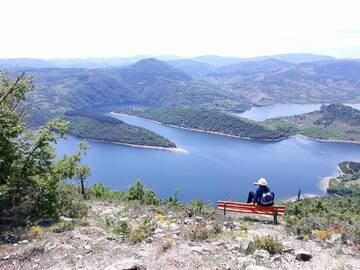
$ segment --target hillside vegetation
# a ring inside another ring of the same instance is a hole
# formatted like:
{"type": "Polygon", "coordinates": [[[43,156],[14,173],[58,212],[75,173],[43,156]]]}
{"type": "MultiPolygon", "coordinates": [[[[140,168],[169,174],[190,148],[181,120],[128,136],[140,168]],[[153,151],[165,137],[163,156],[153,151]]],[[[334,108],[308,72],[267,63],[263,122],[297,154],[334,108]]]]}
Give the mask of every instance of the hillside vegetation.
{"type": "MultiPolygon", "coordinates": [[[[0,262],[1,269],[140,269],[260,269],[264,267],[291,269],[298,268],[315,269],[319,266],[353,269],[359,265],[360,225],[359,218],[360,206],[358,194],[352,194],[334,198],[328,197],[302,200],[292,203],[287,203],[285,219],[280,218],[280,225],[276,226],[268,223],[266,219],[259,219],[255,222],[254,218],[225,216],[200,200],[185,203],[177,201],[177,192],[168,198],[158,198],[155,191],[147,188],[139,181],[135,181],[127,190],[117,191],[111,190],[100,184],[84,188],[84,183],[91,169],[80,161],[86,150],[86,144],[81,143],[78,151],[73,155],[56,156],[54,145],[59,138],[65,139],[69,121],[54,120],[36,131],[27,128],[17,105],[24,101],[25,94],[32,90],[33,82],[22,74],[14,81],[0,72],[0,262]],[[81,194],[75,184],[78,179],[81,189],[81,194]]],[[[89,121],[85,126],[94,128],[104,123],[115,126],[123,123],[108,117],[72,113],[66,117],[89,121]]],[[[206,116],[234,124],[236,129],[238,122],[227,118],[217,112],[199,110],[190,114],[200,117],[199,122],[193,119],[193,123],[212,123],[206,116]]],[[[358,174],[359,164],[352,162],[339,165],[345,174],[358,174]]],[[[181,118],[184,113],[174,113],[173,117],[177,115],[181,118]]],[[[244,126],[246,122],[238,119],[244,126]]]]}
{"type": "MultiPolygon", "coordinates": [[[[129,65],[110,65],[99,68],[84,68],[86,61],[82,64],[81,68],[58,68],[62,65],[42,67],[42,61],[24,61],[27,72],[35,77],[36,90],[30,94],[27,101],[32,109],[41,110],[40,115],[44,111],[48,114],[64,113],[68,109],[72,110],[112,105],[126,106],[131,105],[154,106],[183,106],[232,111],[242,111],[254,105],[263,105],[281,103],[311,103],[360,102],[359,76],[360,62],[355,60],[338,60],[329,58],[328,60],[303,63],[285,59],[293,57],[290,55],[281,57],[252,59],[220,59],[223,64],[214,66],[201,62],[201,59],[218,59],[219,57],[203,57],[191,60],[172,60],[167,63],[153,58],[141,60],[129,65]]],[[[313,57],[319,60],[328,58],[313,57]]],[[[10,64],[9,71],[14,72],[10,64]]],[[[93,67],[89,62],[89,67],[93,67]]]]}
{"type": "Polygon", "coordinates": [[[265,105],[281,103],[299,103],[303,104],[312,103],[360,102],[360,89],[359,87],[360,79],[358,75],[360,71],[360,62],[356,60],[332,60],[308,63],[302,63],[296,64],[270,59],[261,61],[245,63],[237,63],[230,66],[226,66],[216,69],[216,73],[211,73],[202,77],[202,79],[235,95],[240,95],[251,103],[259,105],[265,105]]]}
{"type": "Polygon", "coordinates": [[[290,135],[301,134],[312,138],[330,140],[342,140],[347,141],[360,142],[360,111],[348,106],[340,104],[333,104],[329,105],[323,105],[319,111],[288,117],[275,118],[264,121],[265,126],[278,129],[290,135]]]}
{"type": "Polygon", "coordinates": [[[70,121],[70,124],[68,133],[83,138],[98,140],[109,142],[134,145],[171,148],[175,148],[176,146],[173,142],[149,130],[139,127],[127,124],[124,122],[113,117],[85,112],[73,112],[66,113],[66,119],[70,121]]]}
{"type": "Polygon", "coordinates": [[[283,134],[279,131],[268,129],[257,123],[220,112],[212,110],[188,108],[171,108],[152,108],[140,111],[133,110],[128,112],[135,115],[160,122],[167,125],[173,125],[179,127],[199,130],[218,133],[242,138],[246,138],[266,140],[278,140],[284,138],[283,134]]]}
{"type": "Polygon", "coordinates": [[[186,73],[164,62],[154,59],[145,59],[131,65],[122,67],[111,67],[99,69],[49,68],[31,68],[27,72],[35,77],[35,89],[27,99],[31,109],[44,110],[54,113],[63,113],[68,110],[74,110],[112,105],[125,106],[132,105],[155,106],[171,106],[175,105],[182,106],[199,106],[203,107],[245,109],[249,106],[243,98],[232,95],[207,82],[194,79],[186,73]]]}
{"type": "Polygon", "coordinates": [[[345,161],[341,163],[340,162],[339,167],[341,173],[340,175],[330,180],[329,184],[328,193],[337,195],[342,196],[352,196],[360,198],[360,162],[345,161]]]}

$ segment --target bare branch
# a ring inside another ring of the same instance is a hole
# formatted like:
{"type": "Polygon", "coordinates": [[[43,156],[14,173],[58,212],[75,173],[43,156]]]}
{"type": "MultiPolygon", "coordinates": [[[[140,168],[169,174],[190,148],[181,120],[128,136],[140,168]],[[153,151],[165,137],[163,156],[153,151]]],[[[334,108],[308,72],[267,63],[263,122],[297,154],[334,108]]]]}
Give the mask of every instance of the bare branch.
{"type": "Polygon", "coordinates": [[[11,93],[15,91],[18,84],[24,77],[25,76],[25,72],[22,72],[20,76],[18,76],[18,78],[16,80],[7,92],[2,96],[1,96],[0,100],[0,104],[5,101],[5,100],[11,93]]]}

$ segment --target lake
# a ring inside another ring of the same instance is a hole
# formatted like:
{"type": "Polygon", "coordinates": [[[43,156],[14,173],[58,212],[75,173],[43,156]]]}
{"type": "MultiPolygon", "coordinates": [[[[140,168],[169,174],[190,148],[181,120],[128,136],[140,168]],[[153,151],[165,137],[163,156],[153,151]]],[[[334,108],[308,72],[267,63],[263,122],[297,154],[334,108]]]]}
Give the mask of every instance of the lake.
{"type": "MultiPolygon", "coordinates": [[[[279,117],[295,115],[311,112],[317,110],[319,110],[322,104],[278,104],[274,105],[259,107],[253,107],[249,110],[242,113],[232,113],[235,115],[251,119],[257,121],[261,121],[272,118],[279,117]]],[[[346,104],[356,109],[360,109],[360,104],[346,104]]]]}
{"type": "MultiPolygon", "coordinates": [[[[219,199],[227,199],[246,200],[248,191],[254,189],[252,183],[260,177],[267,178],[271,188],[275,193],[277,198],[284,198],[295,195],[300,188],[303,193],[324,194],[320,187],[320,178],[337,174],[337,163],[346,160],[360,160],[360,145],[322,142],[297,137],[278,142],[265,142],[245,140],[169,127],[142,119],[128,116],[118,116],[118,118],[128,123],[147,128],[170,139],[180,147],[186,149],[189,153],[176,153],[168,151],[153,150],[89,141],[90,148],[83,161],[92,167],[92,173],[87,182],[89,184],[100,182],[112,188],[126,191],[135,179],[141,179],[146,186],[154,189],[160,197],[165,198],[173,195],[176,189],[180,189],[179,200],[189,201],[195,198],[214,202],[219,199]]],[[[75,151],[80,140],[70,136],[68,140],[60,141],[57,147],[59,155],[75,151]]]]}

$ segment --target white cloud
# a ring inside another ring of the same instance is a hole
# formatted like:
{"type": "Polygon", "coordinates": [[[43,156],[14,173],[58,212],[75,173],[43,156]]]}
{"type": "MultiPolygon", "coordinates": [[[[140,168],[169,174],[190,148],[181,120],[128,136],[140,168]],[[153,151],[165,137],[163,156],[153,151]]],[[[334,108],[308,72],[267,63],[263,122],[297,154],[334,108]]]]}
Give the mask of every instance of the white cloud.
{"type": "MultiPolygon", "coordinates": [[[[360,29],[359,1],[331,1],[253,0],[87,0],[2,0],[0,22],[1,28],[0,57],[38,57],[47,58],[56,57],[127,56],[141,54],[172,54],[190,56],[205,54],[214,54],[240,56],[250,56],[294,52],[330,53],[342,57],[344,50],[349,57],[347,48],[360,48],[360,32],[353,29],[360,29]]],[[[353,56],[360,57],[358,49],[356,49],[353,56]]]]}

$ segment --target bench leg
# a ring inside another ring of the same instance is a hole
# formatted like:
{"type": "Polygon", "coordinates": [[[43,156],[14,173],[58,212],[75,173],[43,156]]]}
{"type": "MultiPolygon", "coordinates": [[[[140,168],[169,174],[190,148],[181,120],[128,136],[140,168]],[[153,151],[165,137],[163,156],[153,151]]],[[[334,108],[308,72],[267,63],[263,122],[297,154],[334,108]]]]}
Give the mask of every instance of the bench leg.
{"type": "Polygon", "coordinates": [[[226,202],[224,205],[224,216],[226,216],[226,202]]]}
{"type": "Polygon", "coordinates": [[[274,221],[273,222],[276,226],[278,223],[277,219],[278,217],[278,210],[279,209],[275,208],[274,221]]]}

